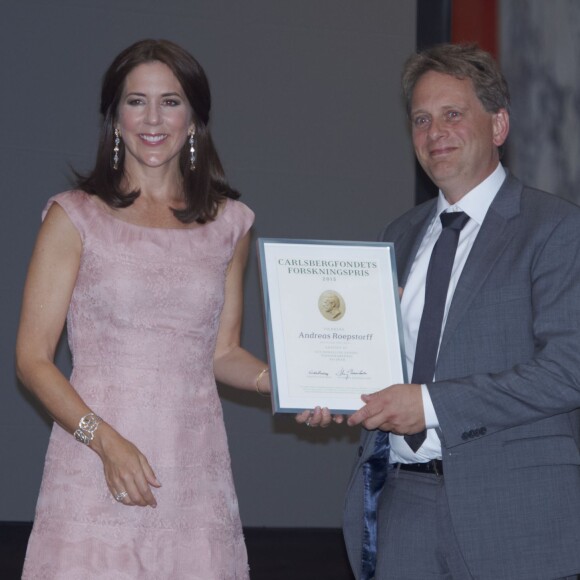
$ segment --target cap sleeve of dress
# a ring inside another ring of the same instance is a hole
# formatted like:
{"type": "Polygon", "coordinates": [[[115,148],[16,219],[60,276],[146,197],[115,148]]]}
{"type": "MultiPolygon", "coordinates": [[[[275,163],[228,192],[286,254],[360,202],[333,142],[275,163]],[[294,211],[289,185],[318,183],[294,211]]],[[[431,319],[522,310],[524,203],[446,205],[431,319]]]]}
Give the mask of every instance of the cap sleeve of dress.
{"type": "Polygon", "coordinates": [[[253,224],[255,217],[254,212],[242,202],[236,200],[228,199],[225,207],[223,211],[223,216],[233,229],[233,245],[235,246],[240,239],[249,231],[253,224]]]}
{"type": "Polygon", "coordinates": [[[83,241],[88,228],[92,219],[94,219],[94,212],[90,212],[90,202],[88,199],[88,194],[83,191],[77,190],[69,190],[53,196],[49,199],[42,213],[42,220],[44,220],[49,209],[55,203],[61,206],[79,233],[83,241]]]}

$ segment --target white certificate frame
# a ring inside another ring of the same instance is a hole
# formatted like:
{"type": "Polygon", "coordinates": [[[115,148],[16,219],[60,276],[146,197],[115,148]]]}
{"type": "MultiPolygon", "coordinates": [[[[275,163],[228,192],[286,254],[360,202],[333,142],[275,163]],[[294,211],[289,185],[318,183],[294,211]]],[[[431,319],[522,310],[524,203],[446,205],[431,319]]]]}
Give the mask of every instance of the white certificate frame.
{"type": "Polygon", "coordinates": [[[394,245],[386,242],[360,242],[274,238],[258,238],[258,250],[272,390],[272,413],[294,413],[319,406],[328,408],[334,413],[353,413],[364,404],[360,397],[398,383],[407,383],[407,378],[394,245]]]}

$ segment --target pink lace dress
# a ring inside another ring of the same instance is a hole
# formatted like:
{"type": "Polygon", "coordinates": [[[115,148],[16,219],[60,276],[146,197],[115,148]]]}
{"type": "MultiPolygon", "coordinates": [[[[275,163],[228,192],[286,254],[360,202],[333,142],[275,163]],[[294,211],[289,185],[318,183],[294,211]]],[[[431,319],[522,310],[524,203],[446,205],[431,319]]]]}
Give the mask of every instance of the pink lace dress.
{"type": "Polygon", "coordinates": [[[215,221],[189,229],[167,229],[136,226],[113,217],[92,198],[83,192],[71,191],[52,197],[48,204],[57,203],[63,207],[82,237],[83,255],[67,319],[68,337],[73,359],[71,382],[89,406],[145,454],[163,486],[155,492],[158,508],[125,507],[113,499],[106,485],[100,458],[57,425],[52,430],[33,530],[29,541],[23,579],[230,580],[248,578],[248,568],[222,413],[213,373],[213,356],[223,300],[226,269],[239,239],[250,229],[254,214],[240,202],[228,200],[215,221]]]}

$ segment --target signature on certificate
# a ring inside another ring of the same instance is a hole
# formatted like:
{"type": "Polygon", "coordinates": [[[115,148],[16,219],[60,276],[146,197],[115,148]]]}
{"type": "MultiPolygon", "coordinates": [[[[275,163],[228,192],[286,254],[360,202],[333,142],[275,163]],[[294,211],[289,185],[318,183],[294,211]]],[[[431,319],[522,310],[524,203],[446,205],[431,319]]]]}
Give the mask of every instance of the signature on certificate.
{"type": "Polygon", "coordinates": [[[308,373],[309,376],[319,376],[328,377],[329,375],[329,373],[325,371],[321,370],[309,370],[308,373]]]}
{"type": "Polygon", "coordinates": [[[367,375],[367,372],[361,369],[359,370],[352,369],[347,369],[341,368],[336,374],[337,377],[341,379],[359,378],[367,375]]]}

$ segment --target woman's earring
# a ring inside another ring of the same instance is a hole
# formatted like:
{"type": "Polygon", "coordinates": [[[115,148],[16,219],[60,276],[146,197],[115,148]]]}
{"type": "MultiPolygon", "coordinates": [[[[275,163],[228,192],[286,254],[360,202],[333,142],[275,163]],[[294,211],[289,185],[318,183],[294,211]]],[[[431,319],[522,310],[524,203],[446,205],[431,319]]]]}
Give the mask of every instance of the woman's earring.
{"type": "Polygon", "coordinates": [[[114,133],[114,137],[113,160],[113,169],[118,171],[119,154],[120,136],[120,132],[118,128],[115,128],[114,133]]]}
{"type": "Polygon", "coordinates": [[[195,170],[196,164],[196,151],[195,147],[196,145],[195,137],[195,133],[193,130],[190,134],[189,140],[190,152],[190,169],[191,171],[195,170]]]}

